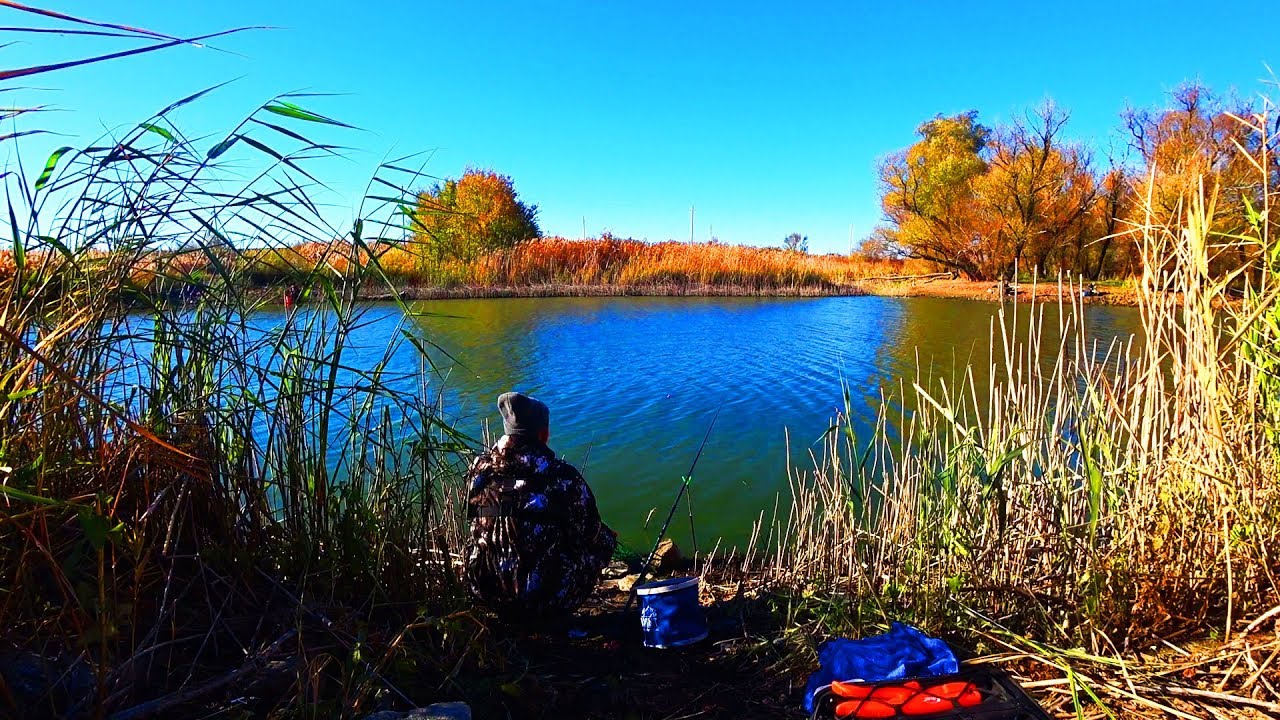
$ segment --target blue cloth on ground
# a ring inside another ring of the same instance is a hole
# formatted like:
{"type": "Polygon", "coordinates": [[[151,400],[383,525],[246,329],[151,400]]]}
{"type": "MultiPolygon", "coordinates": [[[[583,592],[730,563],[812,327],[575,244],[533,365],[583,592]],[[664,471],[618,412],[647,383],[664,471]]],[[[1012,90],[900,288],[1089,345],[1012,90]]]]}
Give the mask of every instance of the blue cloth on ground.
{"type": "Polygon", "coordinates": [[[948,645],[942,640],[930,637],[913,627],[895,621],[887,633],[855,640],[841,638],[825,642],[818,649],[820,667],[808,680],[804,702],[805,711],[812,713],[814,709],[814,698],[817,691],[835,681],[857,680],[871,682],[952,674],[959,671],[958,661],[948,645]]]}

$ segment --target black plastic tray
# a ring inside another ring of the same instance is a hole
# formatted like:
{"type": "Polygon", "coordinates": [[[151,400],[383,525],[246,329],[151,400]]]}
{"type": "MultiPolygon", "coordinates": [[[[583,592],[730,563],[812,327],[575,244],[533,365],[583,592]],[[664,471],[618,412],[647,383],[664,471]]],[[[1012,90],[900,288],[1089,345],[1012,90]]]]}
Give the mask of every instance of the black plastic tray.
{"type": "MultiPolygon", "coordinates": [[[[1006,673],[996,668],[986,667],[963,669],[958,674],[925,678],[908,678],[886,682],[855,683],[871,688],[886,686],[899,686],[906,681],[914,679],[926,687],[953,681],[972,682],[983,696],[983,702],[977,706],[932,714],[908,716],[900,713],[898,717],[914,720],[1052,720],[1048,714],[1006,673]]],[[[812,720],[837,720],[834,711],[836,705],[845,699],[834,695],[829,686],[819,689],[815,696],[815,702],[812,720]]],[[[852,716],[843,720],[857,720],[852,716]]]]}

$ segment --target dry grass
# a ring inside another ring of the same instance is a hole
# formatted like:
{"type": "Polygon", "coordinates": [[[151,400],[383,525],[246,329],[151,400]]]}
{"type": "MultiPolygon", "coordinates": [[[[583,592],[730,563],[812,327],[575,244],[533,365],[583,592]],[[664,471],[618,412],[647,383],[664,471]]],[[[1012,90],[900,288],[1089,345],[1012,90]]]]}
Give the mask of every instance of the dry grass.
{"type": "MultiPolygon", "coordinates": [[[[872,260],[860,256],[814,255],[777,249],[707,243],[693,244],[677,242],[650,243],[606,237],[588,240],[541,238],[468,261],[427,259],[413,243],[377,242],[355,252],[349,240],[310,241],[294,245],[250,248],[222,254],[215,260],[203,252],[157,250],[143,257],[132,258],[134,285],[162,293],[174,278],[201,279],[217,274],[219,266],[232,269],[247,287],[264,288],[295,282],[309,282],[316,277],[340,278],[352,272],[351,259],[359,256],[361,271],[377,286],[391,281],[405,297],[474,297],[499,295],[596,294],[677,294],[779,295],[852,294],[863,292],[863,279],[925,273],[931,269],[919,261],[894,259],[872,260]]],[[[12,277],[13,263],[0,255],[0,279],[12,277]]],[[[36,266],[45,257],[37,252],[28,257],[28,265],[36,266]]]]}
{"type": "MultiPolygon", "coordinates": [[[[1032,306],[1029,340],[1017,341],[1017,314],[1001,311],[991,331],[989,390],[979,393],[972,367],[953,382],[922,376],[903,382],[877,409],[879,420],[873,437],[855,437],[848,406],[810,472],[794,472],[789,503],[760,533],[764,563],[776,582],[814,596],[815,633],[842,632],[897,616],[964,639],[972,649],[1008,648],[1065,677],[1073,711],[1098,716],[1113,701],[1130,713],[1177,714],[1168,698],[1181,692],[1182,701],[1279,709],[1273,663],[1274,637],[1245,638],[1245,628],[1276,631],[1274,608],[1280,604],[1280,469],[1276,347],[1280,341],[1280,246],[1273,234],[1273,189],[1265,172],[1258,179],[1267,202],[1251,218],[1252,233],[1237,237],[1210,236],[1214,189],[1186,199],[1182,225],[1141,227],[1146,268],[1138,294],[1145,337],[1098,348],[1087,333],[1078,299],[1067,301],[1057,324],[1045,326],[1043,306],[1032,306]],[[1211,634],[1225,641],[1226,662],[1253,670],[1216,677],[1241,698],[1214,700],[1182,677],[1154,674],[1138,653],[1211,634]],[[1210,273],[1211,259],[1237,243],[1257,248],[1255,264],[1223,279],[1210,273]],[[1160,690],[1143,687],[1142,677],[1163,678],[1160,690]]],[[[1265,117],[1249,119],[1262,149],[1258,167],[1274,167],[1265,117]]]]}
{"type": "Polygon", "coordinates": [[[784,288],[820,287],[835,288],[851,286],[857,279],[875,274],[894,274],[901,271],[904,260],[873,261],[836,255],[818,256],[779,249],[728,245],[717,243],[645,242],[607,237],[589,240],[543,238],[521,244],[510,250],[492,253],[470,263],[444,261],[437,264],[423,263],[412,247],[392,249],[381,258],[389,274],[413,284],[478,287],[579,286],[610,286],[633,287],[681,285],[741,288],[748,292],[784,288]]]}

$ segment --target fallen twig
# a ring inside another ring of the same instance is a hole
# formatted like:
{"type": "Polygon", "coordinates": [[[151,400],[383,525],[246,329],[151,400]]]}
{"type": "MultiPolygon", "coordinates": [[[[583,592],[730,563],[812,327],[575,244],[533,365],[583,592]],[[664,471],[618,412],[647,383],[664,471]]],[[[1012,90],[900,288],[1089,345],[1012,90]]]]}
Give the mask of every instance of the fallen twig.
{"type": "Polygon", "coordinates": [[[296,636],[297,630],[289,630],[264,651],[249,658],[237,669],[196,686],[181,690],[110,715],[108,720],[138,720],[154,716],[207,695],[231,683],[240,677],[260,669],[263,662],[277,652],[282,645],[296,636]]]}
{"type": "Polygon", "coordinates": [[[1221,702],[1256,707],[1271,713],[1280,713],[1280,703],[1260,700],[1233,694],[1180,686],[1170,686],[1157,689],[1149,687],[1141,687],[1137,688],[1143,692],[1162,693],[1176,696],[1204,698],[1221,702]]]}
{"type": "Polygon", "coordinates": [[[1280,605],[1279,605],[1264,613],[1250,623],[1245,629],[1243,635],[1249,635],[1267,621],[1273,617],[1280,616],[1280,605]]]}

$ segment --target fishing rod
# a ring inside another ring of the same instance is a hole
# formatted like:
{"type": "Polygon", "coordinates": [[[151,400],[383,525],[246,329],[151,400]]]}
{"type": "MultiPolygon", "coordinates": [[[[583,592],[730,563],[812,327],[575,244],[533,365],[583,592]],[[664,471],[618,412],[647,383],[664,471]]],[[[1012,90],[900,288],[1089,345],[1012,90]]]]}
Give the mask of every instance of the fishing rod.
{"type": "Polygon", "coordinates": [[[723,407],[721,402],[714,415],[687,474],[682,477],[678,492],[667,517],[658,535],[653,548],[647,558],[629,594],[627,602],[623,609],[624,613],[628,612],[636,595],[637,588],[644,582],[645,578],[678,507],[680,501],[684,496],[693,478],[694,471],[712,431],[719,414],[723,407]]]}

